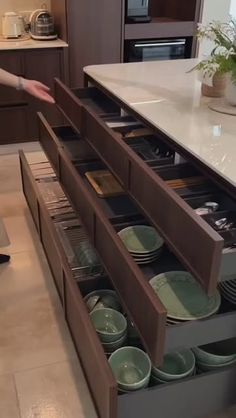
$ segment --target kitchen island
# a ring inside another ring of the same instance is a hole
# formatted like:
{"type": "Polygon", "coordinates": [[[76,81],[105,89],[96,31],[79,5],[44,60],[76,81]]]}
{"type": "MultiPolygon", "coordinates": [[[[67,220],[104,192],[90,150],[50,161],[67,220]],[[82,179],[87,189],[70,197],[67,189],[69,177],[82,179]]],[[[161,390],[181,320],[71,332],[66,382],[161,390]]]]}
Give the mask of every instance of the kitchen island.
{"type": "Polygon", "coordinates": [[[103,88],[122,103],[126,107],[146,121],[155,129],[164,134],[179,147],[182,152],[186,152],[195,157],[229,183],[236,189],[236,168],[235,164],[236,146],[236,117],[216,113],[208,108],[209,99],[201,97],[201,84],[197,72],[188,73],[197,63],[196,59],[183,60],[158,62],[149,62],[126,64],[119,64],[91,66],[85,68],[85,73],[92,82],[103,88]]]}
{"type": "Polygon", "coordinates": [[[214,342],[235,338],[236,306],[223,299],[219,310],[207,318],[168,324],[168,311],[149,284],[150,277],[171,270],[189,270],[208,295],[214,295],[217,288],[236,277],[235,224],[236,205],[235,186],[235,174],[231,160],[223,157],[233,155],[233,146],[234,118],[214,113],[207,108],[207,100],[200,98],[200,85],[195,74],[185,74],[194,65],[194,61],[112,65],[87,67],[85,71],[89,87],[71,90],[58,79],[55,83],[55,95],[57,106],[67,120],[67,126],[51,127],[43,116],[39,115],[39,138],[57,179],[63,188],[63,198],[73,215],[84,228],[105,269],[106,277],[88,273],[75,279],[76,269],[72,268],[52,217],[35,178],[38,168],[29,165],[21,152],[21,163],[24,192],[50,264],[73,340],[81,361],[100,418],[155,418],[158,414],[162,418],[204,418],[222,411],[235,403],[236,366],[232,364],[163,385],[150,384],[148,388],[132,393],[120,393],[100,341],[91,322],[83,297],[97,289],[114,288],[121,300],[125,311],[137,330],[140,343],[155,366],[161,366],[165,353],[185,348],[189,349],[214,342]],[[166,248],[158,260],[147,266],[138,265],[123,244],[117,232],[128,226],[152,224],[164,239],[166,248]],[[123,187],[122,195],[101,198],[88,180],[87,173],[108,169],[123,187]],[[195,209],[209,201],[217,202],[219,210],[209,215],[199,216],[195,209]],[[230,222],[230,228],[223,230],[216,227],[216,222],[224,217],[230,222]],[[221,144],[224,140],[227,145],[226,152],[221,144]]]}

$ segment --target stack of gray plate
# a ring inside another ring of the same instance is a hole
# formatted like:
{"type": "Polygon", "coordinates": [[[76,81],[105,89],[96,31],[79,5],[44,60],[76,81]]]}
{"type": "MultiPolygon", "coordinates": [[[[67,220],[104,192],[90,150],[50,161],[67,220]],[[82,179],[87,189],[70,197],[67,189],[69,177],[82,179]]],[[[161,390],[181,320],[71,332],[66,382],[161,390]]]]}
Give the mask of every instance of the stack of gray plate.
{"type": "Polygon", "coordinates": [[[160,256],[164,241],[153,227],[148,226],[144,225],[134,225],[121,230],[118,234],[126,247],[136,262],[138,264],[143,265],[151,263],[158,259],[160,256]]]}
{"type": "Polygon", "coordinates": [[[210,297],[206,295],[206,294],[200,285],[189,272],[182,271],[172,271],[160,274],[152,278],[149,283],[167,310],[167,324],[171,325],[178,324],[184,321],[198,320],[209,317],[218,311],[221,303],[220,293],[217,290],[214,295],[210,297]]]}
{"type": "Polygon", "coordinates": [[[219,284],[219,288],[222,295],[227,301],[233,304],[236,304],[236,279],[232,280],[230,280],[228,281],[222,282],[219,284]]]}
{"type": "Polygon", "coordinates": [[[236,338],[223,341],[214,343],[199,347],[193,348],[193,351],[195,355],[196,359],[197,366],[200,371],[207,371],[216,370],[222,367],[232,365],[236,363],[236,338]]]}

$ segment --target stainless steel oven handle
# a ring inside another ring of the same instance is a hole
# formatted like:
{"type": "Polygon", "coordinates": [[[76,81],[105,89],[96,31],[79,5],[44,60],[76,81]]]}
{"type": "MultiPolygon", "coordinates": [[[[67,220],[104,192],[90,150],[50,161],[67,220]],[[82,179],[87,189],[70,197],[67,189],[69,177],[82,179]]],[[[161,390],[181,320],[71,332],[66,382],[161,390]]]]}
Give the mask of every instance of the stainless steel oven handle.
{"type": "Polygon", "coordinates": [[[177,42],[168,42],[152,43],[140,44],[138,43],[133,45],[137,48],[150,47],[154,47],[169,46],[173,46],[184,45],[187,43],[184,41],[179,41],[177,42]]]}

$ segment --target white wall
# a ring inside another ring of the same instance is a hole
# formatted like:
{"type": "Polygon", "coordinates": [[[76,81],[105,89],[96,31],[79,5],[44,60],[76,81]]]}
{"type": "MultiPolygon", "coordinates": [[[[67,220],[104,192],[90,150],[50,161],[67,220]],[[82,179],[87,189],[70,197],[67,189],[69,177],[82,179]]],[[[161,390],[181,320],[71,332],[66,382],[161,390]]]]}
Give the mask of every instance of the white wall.
{"type": "Polygon", "coordinates": [[[231,0],[230,14],[235,18],[236,18],[236,0],[231,0]]]}
{"type": "MultiPolygon", "coordinates": [[[[231,11],[230,10],[233,5],[235,13],[236,16],[236,0],[205,0],[204,2],[203,15],[203,21],[202,19],[203,24],[206,24],[212,21],[221,21],[223,22],[228,20],[231,11]]],[[[208,41],[204,41],[201,45],[200,47],[199,54],[200,57],[208,55],[211,53],[213,47],[212,43],[208,41]]]]}

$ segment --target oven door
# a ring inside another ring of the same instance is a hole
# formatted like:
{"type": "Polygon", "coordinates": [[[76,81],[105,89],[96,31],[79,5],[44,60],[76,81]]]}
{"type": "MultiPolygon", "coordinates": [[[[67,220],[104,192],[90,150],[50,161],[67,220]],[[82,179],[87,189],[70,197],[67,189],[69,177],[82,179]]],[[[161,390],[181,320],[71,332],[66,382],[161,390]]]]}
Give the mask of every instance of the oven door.
{"type": "Polygon", "coordinates": [[[167,40],[149,41],[132,41],[127,43],[126,50],[126,57],[125,61],[128,62],[146,61],[167,60],[178,59],[182,59],[186,58],[186,48],[187,40],[182,38],[180,39],[167,40]]]}

